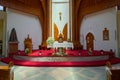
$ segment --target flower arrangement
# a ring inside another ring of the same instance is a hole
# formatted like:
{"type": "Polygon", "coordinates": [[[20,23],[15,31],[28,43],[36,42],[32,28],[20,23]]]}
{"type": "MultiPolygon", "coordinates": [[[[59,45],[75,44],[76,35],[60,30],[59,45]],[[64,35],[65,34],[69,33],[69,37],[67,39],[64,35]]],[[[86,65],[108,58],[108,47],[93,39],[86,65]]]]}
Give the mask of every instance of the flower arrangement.
{"type": "Polygon", "coordinates": [[[58,51],[55,50],[55,53],[52,54],[52,56],[67,56],[67,55],[64,48],[60,47],[56,50],[58,51]]]}
{"type": "Polygon", "coordinates": [[[47,45],[51,46],[52,44],[53,46],[54,41],[55,40],[51,37],[48,37],[47,41],[47,45]]]}
{"type": "Polygon", "coordinates": [[[25,52],[26,55],[30,53],[30,51],[28,47],[27,49],[26,47],[25,52]]]}
{"type": "Polygon", "coordinates": [[[89,48],[88,53],[90,55],[92,55],[92,50],[93,49],[89,48]]]}

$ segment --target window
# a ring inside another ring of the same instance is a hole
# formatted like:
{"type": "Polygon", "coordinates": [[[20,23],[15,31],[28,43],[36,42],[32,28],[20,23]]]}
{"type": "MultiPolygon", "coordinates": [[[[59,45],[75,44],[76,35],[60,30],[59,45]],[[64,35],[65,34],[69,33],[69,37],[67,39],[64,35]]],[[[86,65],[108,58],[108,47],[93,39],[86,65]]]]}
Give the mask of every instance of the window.
{"type": "Polygon", "coordinates": [[[3,10],[3,6],[0,6],[0,10],[3,10]]]}
{"type": "Polygon", "coordinates": [[[5,11],[7,9],[5,7],[0,5],[0,11],[5,11]]]}

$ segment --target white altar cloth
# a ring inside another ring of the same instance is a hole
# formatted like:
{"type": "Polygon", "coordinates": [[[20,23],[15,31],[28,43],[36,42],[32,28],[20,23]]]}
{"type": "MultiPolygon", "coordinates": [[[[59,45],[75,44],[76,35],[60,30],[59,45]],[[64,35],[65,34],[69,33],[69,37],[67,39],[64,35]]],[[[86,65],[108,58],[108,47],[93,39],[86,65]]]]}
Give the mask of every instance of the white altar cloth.
{"type": "Polygon", "coordinates": [[[74,47],[72,42],[69,42],[65,41],[62,43],[60,43],[56,41],[56,42],[53,43],[53,48],[57,48],[62,47],[68,49],[68,48],[72,48],[73,50],[74,47]]]}

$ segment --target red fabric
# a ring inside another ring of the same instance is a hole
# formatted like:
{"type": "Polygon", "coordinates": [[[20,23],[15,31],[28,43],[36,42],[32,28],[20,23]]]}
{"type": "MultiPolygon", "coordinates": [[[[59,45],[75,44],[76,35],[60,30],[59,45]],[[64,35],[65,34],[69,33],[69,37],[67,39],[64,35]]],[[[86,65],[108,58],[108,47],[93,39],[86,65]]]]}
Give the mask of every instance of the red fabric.
{"type": "MultiPolygon", "coordinates": [[[[109,55],[111,57],[115,56],[114,55],[114,53],[112,52],[102,51],[98,51],[96,50],[92,51],[92,53],[90,55],[88,50],[66,50],[67,57],[68,56],[77,56],[75,57],[80,56],[96,56],[105,55],[109,55]]],[[[39,56],[46,57],[44,56],[48,57],[53,55],[52,54],[56,51],[54,50],[33,50],[35,51],[31,51],[33,52],[27,55],[26,56],[39,56]]],[[[25,54],[24,51],[18,51],[20,52],[9,55],[10,56],[14,55],[18,55],[25,56],[25,54]]]]}
{"type": "MultiPolygon", "coordinates": [[[[14,60],[12,56],[15,55],[27,56],[31,56],[35,57],[37,56],[38,58],[38,56],[42,57],[46,56],[44,57],[48,57],[50,56],[51,58],[52,54],[56,51],[54,50],[33,50],[31,54],[25,55],[24,51],[19,51],[18,53],[14,53],[10,55],[8,56],[10,57],[4,58],[3,58],[0,60],[6,63],[9,63],[9,61],[14,61],[15,66],[16,65],[27,66],[42,67],[50,67],[48,66],[53,67],[77,67],[86,66],[84,67],[93,66],[101,66],[105,65],[106,61],[107,60],[99,61],[91,61],[75,62],[36,62],[28,61],[18,60],[14,60]]],[[[111,63],[113,64],[118,63],[120,63],[120,59],[119,58],[115,58],[114,55],[114,53],[105,51],[99,51],[95,50],[91,52],[93,53],[89,54],[89,51],[87,50],[66,50],[67,57],[72,56],[77,56],[75,57],[82,56],[80,57],[84,56],[82,57],[86,56],[90,56],[88,57],[93,56],[108,55],[111,57],[109,58],[111,63]]]]}

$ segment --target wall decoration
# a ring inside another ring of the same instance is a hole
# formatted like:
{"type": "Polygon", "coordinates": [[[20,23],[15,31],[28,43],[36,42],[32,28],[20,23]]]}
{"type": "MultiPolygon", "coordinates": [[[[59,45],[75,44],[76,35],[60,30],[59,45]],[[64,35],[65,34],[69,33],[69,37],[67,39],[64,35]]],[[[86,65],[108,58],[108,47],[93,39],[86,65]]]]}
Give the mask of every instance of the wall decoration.
{"type": "Polygon", "coordinates": [[[109,40],[109,30],[106,28],[104,28],[103,33],[103,40],[109,40]]]}
{"type": "Polygon", "coordinates": [[[62,34],[63,36],[63,41],[67,41],[68,37],[67,32],[68,34],[68,23],[65,24],[62,31],[59,31],[58,26],[57,27],[56,23],[54,23],[54,40],[57,41],[59,40],[59,35],[62,34]]]}

